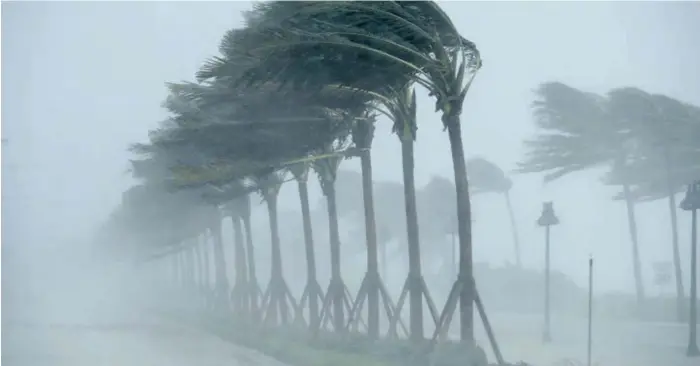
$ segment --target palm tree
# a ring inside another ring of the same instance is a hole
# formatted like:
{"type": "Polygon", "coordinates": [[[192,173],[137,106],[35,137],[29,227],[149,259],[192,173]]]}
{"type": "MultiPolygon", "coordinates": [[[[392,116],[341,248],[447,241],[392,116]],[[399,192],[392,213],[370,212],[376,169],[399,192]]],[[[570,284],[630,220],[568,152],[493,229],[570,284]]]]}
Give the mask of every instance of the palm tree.
{"type": "Polygon", "coordinates": [[[307,300],[309,304],[309,325],[311,330],[318,330],[320,325],[320,315],[319,300],[323,301],[324,295],[317,279],[316,260],[309,203],[308,184],[308,175],[310,167],[310,163],[306,162],[291,164],[288,168],[297,182],[302,214],[307,270],[307,283],[301,298],[299,308],[303,309],[307,300]]]}
{"type": "MultiPolygon", "coordinates": [[[[536,92],[537,98],[533,103],[535,121],[542,132],[535,138],[526,142],[527,154],[523,161],[519,163],[517,171],[521,173],[548,172],[544,178],[546,183],[571,173],[603,165],[616,164],[623,168],[637,153],[635,136],[631,135],[626,123],[612,114],[606,99],[596,94],[584,92],[560,83],[550,82],[540,85],[536,92]]],[[[628,194],[626,198],[629,227],[632,245],[632,253],[635,283],[638,305],[642,303],[644,296],[636,223],[634,212],[634,198],[628,194]]],[[[619,182],[625,192],[629,192],[629,187],[634,181],[625,180],[619,182]]]]}
{"type": "Polygon", "coordinates": [[[514,247],[515,260],[518,267],[522,267],[519,238],[514,214],[509,192],[512,187],[512,180],[506,176],[502,169],[493,163],[483,158],[472,158],[467,161],[467,168],[470,173],[470,183],[473,189],[472,193],[492,192],[502,194],[505,199],[510,221],[514,247]]]}
{"type": "Polygon", "coordinates": [[[263,298],[263,306],[266,306],[265,320],[275,324],[277,323],[278,311],[282,324],[287,323],[290,312],[289,306],[291,305],[291,314],[296,314],[296,301],[291,293],[283,276],[281,246],[279,234],[277,200],[280,189],[285,180],[285,172],[271,169],[266,172],[263,172],[253,178],[258,188],[260,193],[267,205],[271,238],[271,270],[270,281],[263,298]]]}
{"type": "MultiPolygon", "coordinates": [[[[335,184],[338,168],[344,156],[333,156],[323,159],[314,161],[314,169],[318,176],[324,196],[326,197],[329,223],[329,228],[331,260],[331,279],[326,294],[326,299],[322,311],[323,314],[331,315],[335,330],[341,332],[346,329],[345,322],[345,308],[347,304],[348,311],[351,306],[347,298],[347,288],[342,278],[341,269],[340,237],[338,223],[338,216],[335,184]]],[[[347,135],[346,138],[340,138],[333,143],[328,145],[322,150],[322,154],[331,154],[336,151],[344,150],[347,146],[347,135]]]]}
{"type": "Polygon", "coordinates": [[[364,212],[364,219],[367,259],[367,271],[355,300],[353,312],[357,314],[361,309],[363,290],[366,295],[368,306],[368,335],[373,339],[379,339],[380,293],[383,285],[379,270],[379,265],[377,235],[377,227],[374,203],[374,196],[372,170],[371,149],[375,128],[375,115],[366,114],[363,118],[358,118],[353,125],[351,133],[353,143],[358,150],[361,162],[362,197],[364,212]]]}

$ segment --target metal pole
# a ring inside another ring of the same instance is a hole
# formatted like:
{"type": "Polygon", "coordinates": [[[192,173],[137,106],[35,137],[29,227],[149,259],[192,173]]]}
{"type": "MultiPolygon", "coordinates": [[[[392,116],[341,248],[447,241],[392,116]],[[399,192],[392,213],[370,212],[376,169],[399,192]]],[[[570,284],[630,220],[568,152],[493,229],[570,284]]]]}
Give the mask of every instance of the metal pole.
{"type": "Polygon", "coordinates": [[[697,305],[698,300],[697,297],[697,221],[697,209],[692,209],[691,234],[691,264],[690,299],[689,335],[689,342],[687,350],[687,357],[695,357],[700,356],[700,350],[697,343],[697,314],[698,312],[697,305]]]}
{"type": "Polygon", "coordinates": [[[588,305],[588,328],[587,351],[587,366],[591,366],[592,344],[592,325],[593,289],[593,259],[591,256],[589,259],[589,282],[588,305]]]}
{"type": "Polygon", "coordinates": [[[543,342],[547,343],[551,341],[550,320],[550,225],[546,225],[545,228],[545,288],[544,319],[543,342]]]}

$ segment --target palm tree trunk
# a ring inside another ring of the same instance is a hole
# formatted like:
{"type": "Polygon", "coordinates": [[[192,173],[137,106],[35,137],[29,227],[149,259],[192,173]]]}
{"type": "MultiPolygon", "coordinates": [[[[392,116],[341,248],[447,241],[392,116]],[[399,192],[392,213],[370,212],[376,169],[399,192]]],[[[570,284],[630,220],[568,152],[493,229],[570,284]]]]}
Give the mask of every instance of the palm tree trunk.
{"type": "Polygon", "coordinates": [[[668,150],[667,146],[663,151],[668,195],[668,199],[671,221],[672,240],[673,260],[675,272],[677,301],[677,320],[682,321],[685,315],[684,306],[684,289],[682,275],[682,269],[680,259],[678,231],[677,216],[677,204],[676,204],[673,178],[671,172],[672,165],[668,150]]]}
{"type": "Polygon", "coordinates": [[[243,234],[243,230],[240,217],[236,214],[231,214],[231,220],[234,233],[234,246],[236,278],[234,288],[234,300],[236,305],[240,311],[247,314],[249,305],[248,298],[248,288],[247,269],[243,234]]]}
{"type": "Polygon", "coordinates": [[[368,314],[368,335],[373,339],[379,339],[379,293],[380,281],[378,256],[376,223],[373,194],[373,185],[371,153],[368,149],[361,154],[361,163],[363,194],[365,225],[365,229],[367,248],[367,269],[370,283],[367,288],[368,314]]]}
{"type": "Polygon", "coordinates": [[[211,272],[210,269],[210,260],[209,243],[206,233],[201,235],[200,239],[200,243],[202,251],[203,265],[203,284],[204,290],[208,292],[210,289],[210,276],[211,272]]]}
{"type": "Polygon", "coordinates": [[[195,284],[199,291],[203,286],[203,265],[202,260],[201,249],[199,245],[198,238],[193,239],[193,243],[194,241],[193,251],[195,255],[196,270],[196,280],[195,284]]]}
{"type": "Polygon", "coordinates": [[[298,180],[298,189],[300,200],[302,213],[305,244],[305,252],[307,268],[307,293],[309,304],[309,317],[310,327],[313,331],[320,326],[319,307],[318,298],[319,300],[317,277],[317,272],[315,258],[315,251],[313,239],[313,235],[310,212],[308,190],[308,184],[306,180],[298,180]]]}
{"type": "Polygon", "coordinates": [[[270,309],[272,310],[270,314],[272,323],[276,324],[277,309],[279,309],[282,322],[286,324],[286,319],[287,313],[284,288],[281,247],[279,235],[277,200],[277,194],[268,194],[265,198],[267,203],[270,229],[271,239],[271,276],[268,290],[270,294],[270,309]]]}
{"type": "Polygon", "coordinates": [[[421,268],[418,218],[415,191],[414,168],[414,143],[412,138],[401,138],[402,152],[403,178],[406,213],[408,247],[409,275],[407,282],[409,286],[410,306],[410,337],[414,340],[420,340],[424,338],[423,325],[423,321],[421,276],[421,268]]]}
{"type": "Polygon", "coordinates": [[[333,311],[334,328],[338,331],[345,329],[345,325],[343,304],[344,292],[344,285],[342,280],[341,271],[340,242],[338,222],[338,218],[335,187],[333,181],[326,181],[326,193],[329,224],[331,264],[331,283],[330,290],[325,296],[331,296],[333,311]]]}
{"type": "Polygon", "coordinates": [[[217,216],[211,228],[212,236],[214,240],[214,254],[215,276],[215,288],[216,304],[223,309],[228,305],[227,297],[229,286],[226,270],[225,252],[224,252],[221,228],[221,220],[219,216],[217,216]]]}
{"type": "Polygon", "coordinates": [[[457,205],[458,235],[460,252],[459,269],[459,279],[462,283],[460,295],[460,337],[462,341],[466,341],[473,345],[474,342],[474,320],[473,316],[475,293],[475,288],[473,278],[473,266],[471,224],[471,206],[469,194],[469,188],[461,132],[460,118],[456,115],[449,115],[446,122],[450,143],[455,181],[457,205]]]}
{"type": "Polygon", "coordinates": [[[187,247],[189,248],[184,249],[184,256],[186,272],[186,282],[187,290],[190,291],[194,288],[194,262],[191,248],[187,247]]]}
{"type": "Polygon", "coordinates": [[[252,229],[251,225],[250,212],[247,212],[241,216],[246,234],[246,249],[248,273],[248,285],[250,304],[251,312],[255,320],[258,316],[258,288],[259,284],[257,279],[257,275],[254,248],[252,236],[252,229]]]}
{"type": "Polygon", "coordinates": [[[670,189],[668,201],[671,219],[673,252],[673,258],[676,281],[677,303],[677,314],[678,320],[683,320],[685,316],[684,305],[684,289],[682,275],[682,270],[680,258],[679,243],[678,233],[677,214],[676,210],[677,206],[675,196],[675,192],[673,193],[670,189]]]}
{"type": "Polygon", "coordinates": [[[636,221],[634,205],[635,203],[628,184],[623,184],[623,190],[627,211],[628,221],[632,247],[633,267],[635,283],[635,287],[638,307],[642,306],[644,301],[645,295],[641,269],[641,262],[640,258],[638,238],[636,221]]]}
{"type": "Polygon", "coordinates": [[[517,229],[516,221],[514,216],[514,212],[510,198],[509,191],[505,191],[504,194],[506,200],[508,213],[509,213],[509,217],[511,226],[511,230],[513,238],[514,247],[516,260],[516,265],[520,268],[522,267],[520,247],[519,237],[517,229]]]}

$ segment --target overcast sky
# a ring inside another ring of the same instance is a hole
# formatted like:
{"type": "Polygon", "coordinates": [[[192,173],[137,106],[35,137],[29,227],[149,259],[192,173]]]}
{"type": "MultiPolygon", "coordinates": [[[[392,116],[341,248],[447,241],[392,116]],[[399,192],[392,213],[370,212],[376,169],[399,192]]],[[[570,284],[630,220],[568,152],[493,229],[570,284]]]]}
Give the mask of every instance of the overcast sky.
{"type": "MultiPolygon", "coordinates": [[[[248,2],[167,2],[18,2],[2,4],[2,136],[10,142],[3,149],[3,246],[6,253],[20,247],[38,249],[47,244],[67,245],[84,239],[120,200],[121,192],[135,182],[128,175],[127,144],[145,139],[148,131],[166,116],[159,103],[165,98],[164,82],[190,79],[205,59],[216,54],[219,40],[225,30],[241,25],[240,12],[251,7],[248,2]]],[[[700,105],[700,3],[635,2],[631,3],[565,2],[511,3],[447,2],[443,5],[463,34],[479,46],[485,62],[467,99],[463,114],[465,149],[469,156],[481,155],[510,170],[522,154],[522,141],[535,133],[529,106],[537,83],[556,80],[590,91],[602,93],[613,87],[634,86],[700,105]]],[[[630,248],[624,205],[608,199],[616,191],[599,183],[599,172],[586,172],[543,186],[540,175],[514,177],[513,199],[523,241],[523,262],[529,266],[542,266],[543,231],[534,224],[544,199],[552,199],[563,224],[553,229],[553,266],[583,281],[589,252],[598,259],[602,289],[617,289],[631,286],[630,248]]],[[[433,174],[453,177],[447,137],[426,93],[419,97],[419,134],[416,149],[416,180],[424,185],[433,174]]],[[[504,201],[487,195],[474,198],[475,232],[475,259],[499,264],[513,259],[510,233],[500,227],[507,225],[504,201]]],[[[671,259],[669,216],[666,201],[640,205],[638,213],[645,280],[651,282],[651,263],[671,259]]],[[[373,151],[376,180],[401,180],[399,143],[386,123],[380,124],[373,151]]],[[[687,269],[689,215],[680,212],[681,245],[687,269]]],[[[283,205],[296,209],[296,192],[291,187],[283,191],[283,205]]],[[[346,167],[358,169],[359,162],[348,162],[346,167]]]]}

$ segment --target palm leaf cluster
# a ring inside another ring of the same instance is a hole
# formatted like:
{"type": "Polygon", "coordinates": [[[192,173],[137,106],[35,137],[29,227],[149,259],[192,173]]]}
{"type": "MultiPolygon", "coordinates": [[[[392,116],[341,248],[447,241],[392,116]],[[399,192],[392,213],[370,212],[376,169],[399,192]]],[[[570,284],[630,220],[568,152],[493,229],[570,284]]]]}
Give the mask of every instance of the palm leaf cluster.
{"type": "Polygon", "coordinates": [[[523,173],[545,173],[544,181],[551,181],[571,173],[597,167],[607,168],[601,180],[607,185],[621,187],[620,193],[612,197],[626,202],[631,239],[633,244],[633,263],[638,302],[643,303],[644,295],[634,204],[638,202],[657,200],[663,198],[668,200],[672,224],[671,235],[678,297],[679,315],[683,312],[681,307],[683,292],[676,217],[677,205],[675,196],[686,185],[700,178],[700,108],[664,95],[648,93],[637,88],[627,87],[614,89],[603,95],[585,92],[560,83],[551,82],[540,85],[536,91],[536,98],[532,105],[535,122],[539,128],[537,136],[525,142],[526,154],[517,171],[523,173]]]}

